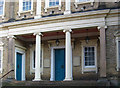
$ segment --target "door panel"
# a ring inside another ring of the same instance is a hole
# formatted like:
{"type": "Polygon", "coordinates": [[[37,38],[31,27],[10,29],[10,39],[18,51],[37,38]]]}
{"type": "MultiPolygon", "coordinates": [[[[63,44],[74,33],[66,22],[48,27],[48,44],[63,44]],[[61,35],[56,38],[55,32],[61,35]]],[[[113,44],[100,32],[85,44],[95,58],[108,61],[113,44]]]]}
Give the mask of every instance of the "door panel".
{"type": "Polygon", "coordinates": [[[22,79],[22,54],[17,52],[16,55],[16,79],[17,81],[21,81],[22,79]]]}
{"type": "Polygon", "coordinates": [[[56,49],[55,52],[55,80],[58,81],[63,81],[65,78],[65,49],[56,49]]]}

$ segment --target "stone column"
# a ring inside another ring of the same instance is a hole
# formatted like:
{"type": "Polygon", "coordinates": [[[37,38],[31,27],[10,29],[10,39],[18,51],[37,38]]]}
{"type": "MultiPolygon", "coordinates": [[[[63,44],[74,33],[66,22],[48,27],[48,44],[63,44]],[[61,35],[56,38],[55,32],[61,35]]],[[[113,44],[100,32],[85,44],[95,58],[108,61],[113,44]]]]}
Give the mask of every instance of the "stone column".
{"type": "Polygon", "coordinates": [[[71,33],[69,33],[73,31],[71,29],[67,29],[63,31],[63,33],[64,31],[66,35],[66,39],[65,44],[66,42],[65,47],[65,80],[63,81],[69,81],[73,80],[72,73],[72,53],[71,40],[71,33]]]}
{"type": "MultiPolygon", "coordinates": [[[[14,70],[13,62],[15,57],[15,37],[13,36],[8,36],[8,72],[12,70],[14,70]]],[[[9,78],[14,78],[14,76],[12,72],[8,77],[9,78]]]]}
{"type": "Polygon", "coordinates": [[[41,38],[42,34],[40,33],[36,33],[33,35],[36,35],[36,47],[35,60],[35,79],[32,81],[41,81],[41,74],[40,71],[41,73],[40,68],[40,61],[41,55],[40,57],[41,53],[40,55],[41,49],[41,38]]]}
{"type": "Polygon", "coordinates": [[[104,27],[98,27],[98,28],[100,31],[100,77],[106,77],[106,34],[105,36],[106,32],[105,30],[107,27],[106,26],[104,27]]]}
{"type": "Polygon", "coordinates": [[[65,0],[65,10],[64,14],[66,15],[67,14],[71,14],[71,0],[65,0]]]}
{"type": "Polygon", "coordinates": [[[35,15],[34,19],[37,19],[41,18],[41,0],[37,0],[36,13],[36,17],[35,15]]]}

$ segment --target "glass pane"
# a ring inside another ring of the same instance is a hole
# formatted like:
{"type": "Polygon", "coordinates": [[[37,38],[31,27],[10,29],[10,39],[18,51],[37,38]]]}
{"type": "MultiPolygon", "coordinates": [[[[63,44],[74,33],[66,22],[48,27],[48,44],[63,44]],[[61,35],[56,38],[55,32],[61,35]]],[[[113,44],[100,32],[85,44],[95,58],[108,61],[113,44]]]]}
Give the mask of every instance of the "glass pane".
{"type": "Polygon", "coordinates": [[[25,7],[23,7],[23,11],[25,11],[25,7]]]}
{"type": "Polygon", "coordinates": [[[28,2],[26,2],[26,5],[28,5],[28,2]]]}
{"type": "Polygon", "coordinates": [[[29,6],[29,10],[31,10],[31,6],[29,6]]]}
{"type": "Polygon", "coordinates": [[[3,13],[3,7],[4,1],[2,0],[0,0],[0,15],[4,14],[3,13]]]}
{"type": "Polygon", "coordinates": [[[56,5],[59,5],[59,0],[56,0],[56,5]]]}
{"type": "Polygon", "coordinates": [[[27,5],[26,7],[26,11],[29,10],[27,5]]]}
{"type": "Polygon", "coordinates": [[[31,0],[24,0],[23,5],[23,11],[26,11],[31,10],[31,0]]]}
{"type": "Polygon", "coordinates": [[[49,6],[54,6],[59,5],[59,0],[49,0],[49,6]]]}

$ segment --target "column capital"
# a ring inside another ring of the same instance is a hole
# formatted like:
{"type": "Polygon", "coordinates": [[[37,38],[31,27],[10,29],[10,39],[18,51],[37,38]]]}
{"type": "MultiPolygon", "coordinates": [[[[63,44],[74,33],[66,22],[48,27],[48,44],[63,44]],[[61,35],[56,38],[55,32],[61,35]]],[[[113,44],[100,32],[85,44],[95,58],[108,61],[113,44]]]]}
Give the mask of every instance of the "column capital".
{"type": "Polygon", "coordinates": [[[35,35],[43,36],[41,32],[37,33],[32,34],[34,35],[37,36],[35,35]]]}
{"type": "Polygon", "coordinates": [[[103,26],[98,26],[97,29],[100,30],[102,28],[106,29],[108,27],[105,25],[103,26]]]}
{"type": "Polygon", "coordinates": [[[63,32],[72,32],[72,29],[64,29],[63,32]]]}
{"type": "Polygon", "coordinates": [[[17,38],[13,35],[9,35],[7,36],[8,40],[10,38],[16,39],[17,38]]]}

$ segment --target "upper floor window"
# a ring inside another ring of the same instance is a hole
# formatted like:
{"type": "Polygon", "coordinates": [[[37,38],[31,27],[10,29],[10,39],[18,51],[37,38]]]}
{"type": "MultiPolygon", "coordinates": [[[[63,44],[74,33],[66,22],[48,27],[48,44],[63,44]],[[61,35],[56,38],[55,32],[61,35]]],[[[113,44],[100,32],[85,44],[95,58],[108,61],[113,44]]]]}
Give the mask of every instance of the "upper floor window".
{"type": "Polygon", "coordinates": [[[3,12],[4,8],[4,0],[0,0],[0,15],[3,15],[4,10],[3,12]]]}
{"type": "Polygon", "coordinates": [[[59,5],[59,0],[49,0],[49,6],[54,6],[59,5]]]}
{"type": "Polygon", "coordinates": [[[31,10],[31,7],[32,3],[31,5],[31,0],[23,0],[23,11],[26,11],[31,10]]]}
{"type": "Polygon", "coordinates": [[[61,0],[45,0],[45,12],[47,12],[47,9],[50,8],[56,8],[57,7],[60,11],[61,9],[61,0]]]}

